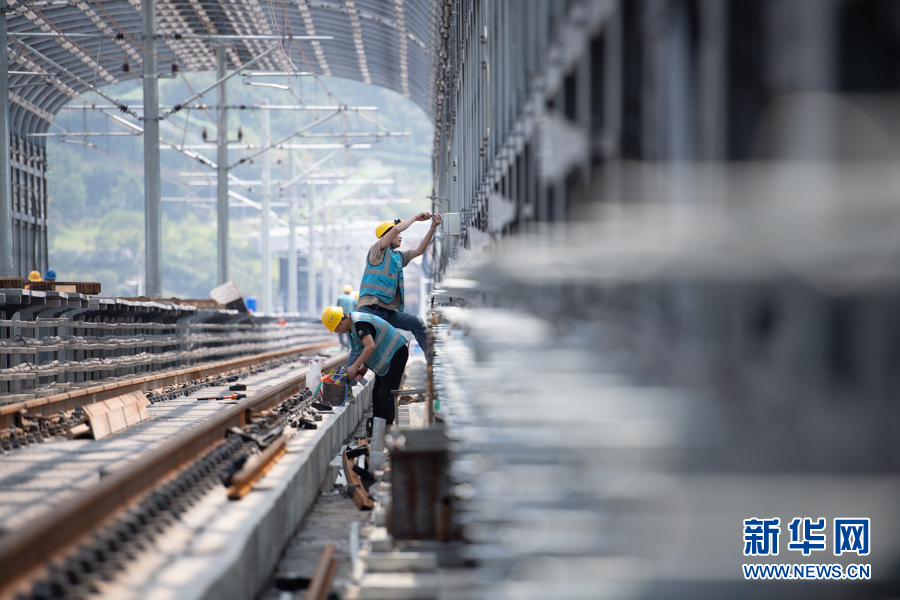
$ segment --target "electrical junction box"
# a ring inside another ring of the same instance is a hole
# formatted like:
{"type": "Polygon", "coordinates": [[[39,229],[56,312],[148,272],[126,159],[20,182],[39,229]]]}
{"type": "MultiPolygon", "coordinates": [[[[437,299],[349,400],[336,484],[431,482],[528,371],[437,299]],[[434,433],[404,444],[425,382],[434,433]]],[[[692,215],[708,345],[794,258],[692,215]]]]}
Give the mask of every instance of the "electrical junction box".
{"type": "Polygon", "coordinates": [[[455,236],[459,236],[461,232],[461,213],[445,213],[442,215],[443,219],[443,231],[445,235],[455,236]]]}

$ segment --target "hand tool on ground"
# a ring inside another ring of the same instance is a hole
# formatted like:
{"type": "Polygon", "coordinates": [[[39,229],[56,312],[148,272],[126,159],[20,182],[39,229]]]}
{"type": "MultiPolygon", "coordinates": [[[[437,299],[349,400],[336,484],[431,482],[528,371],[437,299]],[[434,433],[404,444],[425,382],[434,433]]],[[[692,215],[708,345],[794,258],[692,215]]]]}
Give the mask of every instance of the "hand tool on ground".
{"type": "Polygon", "coordinates": [[[224,396],[208,397],[201,397],[194,399],[197,400],[237,400],[242,399],[248,396],[245,394],[236,393],[229,395],[224,396]]]}

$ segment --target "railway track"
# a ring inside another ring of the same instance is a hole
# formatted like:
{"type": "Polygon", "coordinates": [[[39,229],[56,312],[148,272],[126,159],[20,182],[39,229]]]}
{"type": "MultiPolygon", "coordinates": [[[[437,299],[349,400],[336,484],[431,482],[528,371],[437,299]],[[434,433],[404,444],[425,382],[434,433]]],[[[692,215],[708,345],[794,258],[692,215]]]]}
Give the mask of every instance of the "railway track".
{"type": "Polygon", "coordinates": [[[271,352],[193,367],[166,371],[123,380],[102,383],[97,385],[54,395],[0,406],[0,428],[6,429],[7,433],[18,428],[25,434],[29,431],[41,437],[49,437],[53,418],[60,419],[60,414],[83,406],[135,392],[148,392],[190,382],[196,382],[214,377],[257,367],[265,363],[328,347],[334,344],[329,341],[299,346],[284,350],[271,352]]]}
{"type": "MultiPolygon", "coordinates": [[[[248,488],[268,467],[256,456],[277,455],[288,431],[314,426],[315,411],[305,390],[306,368],[265,389],[255,392],[219,411],[210,418],[186,430],[111,473],[46,514],[0,536],[0,598],[84,598],[97,591],[101,582],[114,578],[117,571],[156,534],[213,486],[228,482],[234,488],[248,488]]],[[[46,417],[85,403],[136,391],[145,391],[198,381],[314,350],[330,344],[319,344],[101,385],[3,407],[0,416],[21,424],[23,415],[46,417]]],[[[324,366],[330,369],[346,361],[346,354],[330,359],[324,366]]],[[[221,378],[214,381],[225,386],[221,378]]]]}

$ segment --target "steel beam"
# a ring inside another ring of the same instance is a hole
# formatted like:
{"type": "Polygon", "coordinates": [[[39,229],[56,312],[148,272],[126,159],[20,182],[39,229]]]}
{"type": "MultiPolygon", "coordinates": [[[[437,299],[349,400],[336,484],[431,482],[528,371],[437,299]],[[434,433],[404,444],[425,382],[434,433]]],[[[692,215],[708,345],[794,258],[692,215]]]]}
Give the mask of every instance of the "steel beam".
{"type": "Polygon", "coordinates": [[[332,305],[331,301],[334,296],[332,286],[333,264],[332,248],[333,240],[333,232],[329,230],[331,217],[331,208],[329,204],[322,213],[323,223],[322,250],[322,308],[332,305]]]}
{"type": "Polygon", "coordinates": [[[315,228],[316,213],[315,212],[315,202],[316,194],[315,185],[309,186],[308,203],[308,222],[309,230],[308,243],[309,249],[308,254],[307,279],[308,307],[308,316],[315,317],[319,316],[317,308],[316,269],[316,251],[315,228]]]}
{"type": "Polygon", "coordinates": [[[0,0],[0,36],[3,40],[4,51],[0,53],[0,100],[0,277],[15,277],[13,258],[12,215],[12,200],[11,193],[9,103],[8,55],[5,50],[7,43],[6,0],[0,0]]]}
{"type": "MultiPolygon", "coordinates": [[[[287,303],[286,308],[288,313],[298,313],[298,283],[297,279],[298,267],[297,263],[296,230],[296,186],[293,187],[287,191],[289,201],[288,214],[289,231],[288,248],[288,264],[287,269],[288,273],[287,298],[287,303]]],[[[296,161],[293,153],[289,153],[289,163],[290,173],[294,173],[296,161]]]]}
{"type": "MultiPolygon", "coordinates": [[[[270,156],[269,152],[263,152],[261,159],[262,165],[262,200],[261,223],[262,267],[262,312],[272,314],[272,287],[270,233],[270,190],[271,170],[270,156]]],[[[261,115],[264,143],[269,143],[271,139],[270,124],[270,115],[268,109],[262,109],[261,115]]],[[[263,103],[268,104],[267,100],[263,103]]]]}
{"type": "Polygon", "coordinates": [[[226,84],[225,80],[227,63],[226,47],[222,44],[216,48],[217,68],[217,78],[220,82],[217,93],[217,102],[221,108],[217,108],[217,260],[218,284],[228,282],[228,248],[229,226],[228,171],[228,144],[226,84]]]}
{"type": "Polygon", "coordinates": [[[145,228],[145,292],[150,298],[162,296],[161,201],[161,189],[159,135],[158,87],[155,0],[143,0],[142,5],[142,24],[145,46],[143,72],[144,134],[145,228]]]}
{"type": "Polygon", "coordinates": [[[328,297],[328,304],[332,305],[332,300],[336,300],[339,294],[338,281],[338,264],[339,244],[336,218],[336,207],[332,206],[327,211],[330,228],[329,236],[330,254],[330,283],[329,281],[330,294],[328,297]]]}

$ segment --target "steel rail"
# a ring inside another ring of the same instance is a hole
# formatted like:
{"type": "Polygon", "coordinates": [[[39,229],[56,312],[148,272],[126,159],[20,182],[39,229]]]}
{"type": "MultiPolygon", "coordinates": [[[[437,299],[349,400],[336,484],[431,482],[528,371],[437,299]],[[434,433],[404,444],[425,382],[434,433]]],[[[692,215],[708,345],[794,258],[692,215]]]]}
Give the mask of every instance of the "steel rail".
{"type": "MultiPolygon", "coordinates": [[[[224,440],[229,428],[246,425],[254,412],[261,412],[299,392],[306,385],[306,371],[280,384],[252,395],[133,461],[123,468],[104,477],[93,487],[67,501],[65,505],[45,516],[0,537],[0,598],[12,597],[21,590],[17,588],[34,579],[48,562],[63,556],[87,535],[118,515],[129,505],[152,491],[156,486],[224,440]]],[[[345,353],[325,362],[323,369],[338,367],[346,362],[349,354],[345,353]]]]}
{"type": "Polygon", "coordinates": [[[328,341],[272,352],[155,374],[126,380],[116,381],[26,401],[0,406],[0,427],[12,427],[16,425],[16,416],[23,411],[28,415],[54,416],[61,411],[73,410],[77,407],[109,399],[137,391],[144,392],[197,379],[230,370],[254,366],[270,360],[331,346],[334,342],[328,341]]]}

